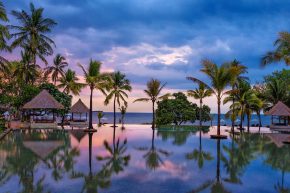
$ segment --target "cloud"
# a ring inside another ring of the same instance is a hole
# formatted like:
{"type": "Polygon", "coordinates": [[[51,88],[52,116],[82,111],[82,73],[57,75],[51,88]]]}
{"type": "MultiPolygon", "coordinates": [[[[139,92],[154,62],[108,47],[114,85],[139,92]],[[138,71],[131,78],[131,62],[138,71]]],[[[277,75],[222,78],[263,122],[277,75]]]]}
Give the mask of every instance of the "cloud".
{"type": "MultiPolygon", "coordinates": [[[[186,80],[185,76],[195,76],[207,82],[209,80],[199,71],[201,59],[208,58],[219,64],[229,60],[237,59],[247,66],[252,83],[262,80],[263,76],[281,68],[281,65],[275,65],[261,69],[259,64],[262,56],[269,50],[273,50],[273,43],[279,31],[290,30],[289,10],[290,2],[269,0],[262,1],[254,0],[246,0],[232,1],[222,0],[217,3],[215,0],[198,0],[194,1],[190,0],[177,1],[173,0],[149,0],[145,1],[133,0],[124,1],[120,0],[84,0],[80,1],[62,0],[50,0],[42,1],[32,0],[37,7],[44,7],[44,15],[56,20],[58,24],[52,31],[50,35],[55,41],[57,46],[54,52],[64,54],[70,63],[70,68],[77,71],[78,75],[83,75],[76,63],[88,64],[90,59],[95,59],[103,62],[103,71],[120,70],[126,74],[137,89],[133,91],[132,95],[136,95],[143,89],[146,82],[151,78],[158,78],[163,82],[167,82],[167,89],[172,90],[185,90],[193,87],[192,83],[186,80]]],[[[28,9],[28,2],[22,1],[8,1],[4,3],[8,11],[15,10],[28,9]]],[[[20,56],[19,50],[9,54],[3,54],[14,59],[20,56]]],[[[16,19],[9,15],[11,23],[16,24],[16,19]]],[[[133,105],[132,109],[137,110],[139,106],[133,105]]],[[[84,90],[83,97],[87,96],[84,90]]],[[[104,99],[99,97],[98,101],[104,99]]]]}

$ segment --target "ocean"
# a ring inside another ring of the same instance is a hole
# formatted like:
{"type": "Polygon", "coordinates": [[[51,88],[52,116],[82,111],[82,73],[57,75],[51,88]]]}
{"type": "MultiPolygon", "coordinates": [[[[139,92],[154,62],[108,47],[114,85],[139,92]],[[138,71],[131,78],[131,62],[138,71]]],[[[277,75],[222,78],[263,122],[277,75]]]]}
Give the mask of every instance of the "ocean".
{"type": "MultiPolygon", "coordinates": [[[[135,113],[128,112],[125,116],[125,124],[148,124],[152,122],[152,113],[135,113]]],[[[104,113],[104,117],[102,120],[103,123],[113,123],[113,113],[111,112],[102,112],[104,113]]],[[[269,126],[271,122],[271,116],[261,115],[262,122],[262,126],[269,126]]],[[[224,114],[222,114],[221,117],[221,124],[224,125],[231,125],[231,121],[228,119],[226,119],[224,114]]],[[[251,124],[258,124],[258,119],[257,115],[253,114],[251,120],[251,124]]],[[[98,123],[97,112],[93,112],[93,123],[98,123]]],[[[213,125],[217,125],[217,114],[212,114],[214,115],[214,119],[212,123],[213,125]]],[[[121,116],[121,115],[118,111],[116,114],[116,122],[118,123],[121,116]]],[[[210,121],[202,124],[206,125],[211,125],[210,121]]],[[[247,120],[245,119],[243,123],[245,125],[247,124],[247,120]]],[[[199,125],[198,121],[197,120],[194,124],[199,125]]],[[[239,120],[238,118],[237,124],[239,124],[239,120]]]]}

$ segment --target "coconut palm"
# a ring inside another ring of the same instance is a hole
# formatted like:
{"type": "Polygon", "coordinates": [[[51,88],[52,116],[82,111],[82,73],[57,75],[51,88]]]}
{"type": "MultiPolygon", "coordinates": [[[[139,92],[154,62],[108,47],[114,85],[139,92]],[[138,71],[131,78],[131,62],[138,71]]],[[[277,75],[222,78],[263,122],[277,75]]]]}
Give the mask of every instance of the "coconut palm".
{"type": "Polygon", "coordinates": [[[119,108],[121,115],[121,122],[123,126],[124,124],[124,120],[127,109],[127,107],[126,106],[122,106],[119,108]]]}
{"type": "Polygon", "coordinates": [[[262,59],[261,61],[261,65],[264,66],[271,63],[275,63],[277,62],[284,61],[287,66],[290,66],[290,33],[286,32],[280,32],[279,35],[278,39],[274,42],[274,46],[276,47],[276,50],[268,52],[262,59]]]}
{"type": "Polygon", "coordinates": [[[200,127],[202,126],[202,113],[203,99],[212,95],[212,91],[211,89],[207,89],[205,85],[201,83],[200,83],[198,88],[194,90],[188,90],[187,93],[188,91],[188,96],[193,97],[196,99],[198,99],[200,103],[199,115],[200,127]]]}
{"type": "Polygon", "coordinates": [[[12,11],[12,15],[19,21],[20,25],[10,25],[10,27],[15,33],[11,34],[12,37],[15,38],[11,45],[12,48],[18,47],[18,46],[27,48],[31,52],[32,58],[32,63],[36,65],[36,57],[39,57],[46,65],[47,63],[45,56],[53,55],[53,50],[52,46],[55,46],[54,41],[45,35],[50,33],[52,28],[57,24],[53,19],[43,17],[43,13],[44,9],[42,8],[37,8],[37,10],[31,2],[30,4],[30,14],[23,10],[21,11],[12,11]]]}
{"type": "Polygon", "coordinates": [[[39,65],[32,63],[32,57],[30,53],[25,51],[21,51],[21,56],[22,58],[19,64],[19,67],[15,70],[14,75],[19,81],[19,82],[27,84],[31,84],[33,85],[37,79],[38,78],[41,76],[40,71],[41,67],[39,65]]]}
{"type": "MultiPolygon", "coordinates": [[[[248,80],[248,78],[241,75],[247,73],[247,67],[243,65],[238,61],[236,59],[229,63],[229,67],[233,69],[234,72],[235,70],[235,76],[233,76],[233,78],[230,84],[231,84],[232,90],[234,90],[236,88],[239,81],[248,80]]],[[[235,116],[234,116],[236,112],[235,108],[233,106],[232,112],[233,116],[231,116],[232,128],[231,127],[232,133],[234,130],[235,120],[235,116]]],[[[232,104],[236,103],[235,102],[235,99],[233,97],[232,104]]]]}
{"type": "MultiPolygon", "coordinates": [[[[10,49],[7,43],[7,39],[11,38],[10,37],[10,34],[8,29],[7,26],[0,24],[0,51],[10,51],[10,49]]],[[[5,8],[2,2],[0,2],[0,21],[4,22],[8,22],[8,20],[5,8]]],[[[0,56],[0,70],[4,70],[5,68],[5,66],[8,62],[4,57],[0,56]]]]}
{"type": "Polygon", "coordinates": [[[149,97],[147,98],[140,98],[135,100],[134,102],[146,102],[151,101],[152,103],[152,111],[153,115],[152,128],[154,131],[155,127],[155,103],[159,100],[161,100],[169,97],[169,94],[164,94],[166,95],[159,96],[164,87],[165,87],[166,83],[162,84],[161,83],[159,80],[155,79],[151,79],[151,80],[147,82],[147,89],[144,90],[145,94],[149,97]]]}
{"type": "Polygon", "coordinates": [[[89,128],[90,130],[93,129],[92,122],[92,104],[93,90],[95,89],[100,91],[105,95],[106,95],[105,90],[108,89],[108,74],[100,72],[101,64],[101,62],[92,60],[91,59],[89,65],[86,70],[83,65],[79,64],[78,63],[79,66],[83,71],[85,77],[86,85],[87,86],[90,88],[90,103],[89,122],[89,128]]]}
{"type": "Polygon", "coordinates": [[[218,111],[218,117],[217,132],[217,136],[221,137],[220,132],[221,108],[220,109],[221,104],[221,100],[225,93],[226,95],[226,90],[227,86],[229,86],[233,79],[233,75],[234,77],[235,75],[234,69],[230,68],[228,64],[229,63],[225,63],[220,66],[208,60],[203,60],[202,63],[203,68],[202,66],[201,72],[202,72],[206,75],[207,75],[211,82],[211,86],[210,86],[198,79],[194,77],[187,77],[187,79],[197,83],[204,84],[207,89],[211,90],[211,92],[215,95],[217,99],[218,111]]]}
{"type": "Polygon", "coordinates": [[[65,74],[64,67],[65,69],[68,65],[68,63],[66,61],[65,57],[59,54],[57,54],[54,59],[53,61],[53,65],[49,66],[45,68],[45,75],[51,75],[52,82],[56,85],[56,81],[61,77],[65,76],[65,74]]]}
{"type": "Polygon", "coordinates": [[[103,112],[99,111],[97,114],[99,127],[100,126],[101,126],[102,123],[101,120],[104,116],[103,112]]]}
{"type": "Polygon", "coordinates": [[[266,100],[271,104],[267,107],[270,108],[280,101],[284,102],[288,102],[286,101],[289,100],[287,91],[286,90],[287,86],[285,82],[281,80],[277,79],[272,79],[266,84],[265,89],[264,96],[266,99],[266,100]]]}
{"type": "Polygon", "coordinates": [[[252,111],[260,106],[261,100],[256,96],[249,83],[245,81],[239,81],[237,89],[231,91],[229,96],[227,96],[224,100],[224,104],[231,101],[235,101],[235,103],[230,106],[231,111],[234,109],[239,110],[239,113],[241,117],[240,124],[240,130],[244,129],[243,128],[243,121],[246,113],[248,120],[248,129],[249,131],[249,126],[250,118],[252,111]]]}
{"type": "Polygon", "coordinates": [[[59,80],[60,84],[59,83],[58,88],[63,88],[63,92],[67,94],[72,93],[74,95],[79,95],[79,94],[81,90],[85,85],[81,83],[77,82],[79,81],[79,79],[76,75],[75,71],[73,71],[70,69],[69,68],[59,80]]]}
{"type": "Polygon", "coordinates": [[[126,97],[127,98],[128,98],[128,94],[126,92],[128,91],[129,93],[132,89],[130,82],[126,77],[126,75],[121,73],[119,70],[111,75],[110,91],[107,96],[105,100],[105,105],[108,105],[111,100],[113,99],[114,117],[114,127],[116,127],[116,103],[120,106],[122,102],[126,107],[127,105],[126,97]]]}

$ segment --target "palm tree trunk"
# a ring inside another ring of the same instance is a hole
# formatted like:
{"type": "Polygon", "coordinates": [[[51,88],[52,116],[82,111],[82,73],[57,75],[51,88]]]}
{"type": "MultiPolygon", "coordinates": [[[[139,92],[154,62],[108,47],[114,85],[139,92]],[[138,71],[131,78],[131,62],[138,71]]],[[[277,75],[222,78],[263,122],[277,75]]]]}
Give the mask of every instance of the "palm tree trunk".
{"type": "Polygon", "coordinates": [[[261,125],[262,125],[261,118],[260,111],[257,111],[257,113],[259,121],[259,131],[260,133],[261,125]]]}
{"type": "Polygon", "coordinates": [[[220,123],[221,115],[221,111],[220,107],[221,101],[220,94],[218,97],[218,103],[217,101],[218,105],[218,118],[217,133],[218,137],[220,134],[220,123]]]}
{"type": "Polygon", "coordinates": [[[234,121],[235,113],[235,107],[234,102],[235,104],[235,100],[234,97],[232,101],[233,105],[232,115],[233,113],[233,115],[231,119],[232,127],[231,126],[232,133],[234,133],[235,119],[234,121]]]}
{"type": "Polygon", "coordinates": [[[247,130],[249,134],[250,128],[250,113],[247,113],[247,130]]]}
{"type": "Polygon", "coordinates": [[[115,129],[116,125],[116,96],[114,96],[114,104],[113,102],[114,108],[114,124],[113,126],[115,129]]]}
{"type": "Polygon", "coordinates": [[[241,116],[240,125],[240,129],[242,132],[243,125],[244,113],[243,106],[242,104],[241,111],[241,116]]]}
{"type": "Polygon", "coordinates": [[[155,101],[152,101],[153,104],[152,105],[153,110],[152,108],[153,111],[153,117],[152,126],[152,130],[155,130],[155,101]]]}
{"type": "Polygon", "coordinates": [[[200,126],[200,130],[202,126],[202,102],[203,104],[202,99],[201,97],[200,101],[200,105],[199,116],[200,126]]]}
{"type": "Polygon", "coordinates": [[[89,129],[93,129],[92,120],[92,100],[93,92],[93,88],[91,85],[90,90],[91,90],[90,97],[90,104],[89,119],[89,129]]]}

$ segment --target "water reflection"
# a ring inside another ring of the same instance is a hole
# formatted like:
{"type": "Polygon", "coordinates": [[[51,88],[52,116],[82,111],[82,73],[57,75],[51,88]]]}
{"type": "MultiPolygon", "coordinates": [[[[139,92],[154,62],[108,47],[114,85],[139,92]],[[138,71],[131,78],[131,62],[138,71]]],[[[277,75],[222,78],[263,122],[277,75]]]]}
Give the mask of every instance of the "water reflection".
{"type": "Polygon", "coordinates": [[[150,148],[146,147],[143,147],[137,148],[141,151],[145,151],[146,152],[143,156],[143,157],[145,160],[146,165],[150,170],[154,170],[161,166],[164,163],[162,159],[163,156],[166,157],[170,156],[171,153],[163,149],[159,148],[158,149],[155,145],[155,130],[152,130],[151,146],[150,148]]]}
{"type": "Polygon", "coordinates": [[[0,192],[83,192],[108,192],[112,193],[119,192],[133,193],[138,192],[146,193],[155,192],[162,193],[173,191],[178,193],[191,192],[233,192],[237,193],[252,192],[278,192],[283,193],[290,192],[290,146],[282,143],[277,135],[241,133],[226,140],[211,140],[201,130],[197,133],[193,131],[153,131],[149,128],[141,130],[128,126],[122,133],[121,128],[101,127],[96,134],[88,134],[79,129],[69,130],[54,130],[16,131],[0,142],[0,192]],[[196,163],[193,167],[194,160],[196,163]]]}
{"type": "Polygon", "coordinates": [[[200,129],[199,132],[199,148],[194,149],[192,152],[186,154],[186,159],[190,160],[194,160],[197,161],[198,165],[198,166],[200,169],[203,168],[204,162],[206,161],[210,161],[214,159],[211,154],[210,152],[204,151],[203,152],[202,145],[202,132],[206,133],[208,131],[206,130],[200,129]]]}

